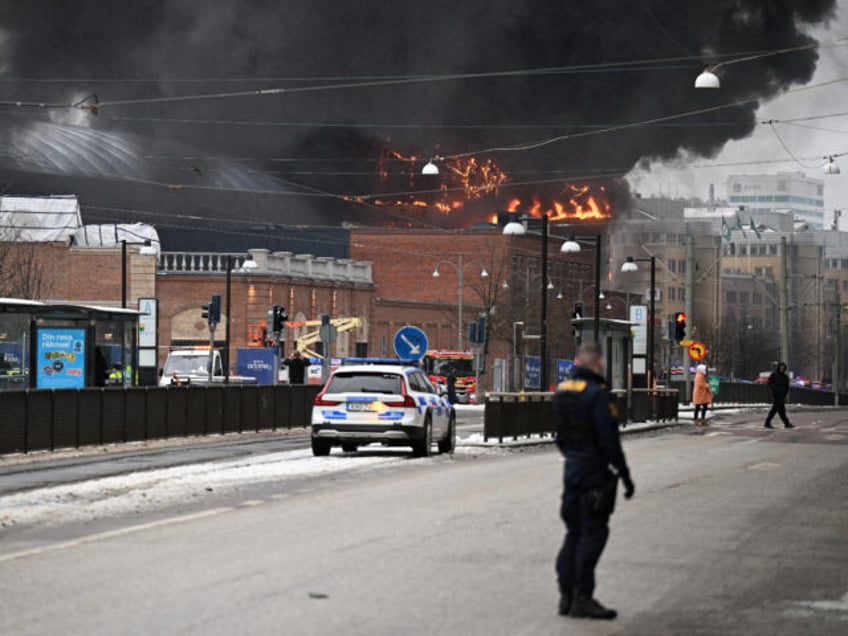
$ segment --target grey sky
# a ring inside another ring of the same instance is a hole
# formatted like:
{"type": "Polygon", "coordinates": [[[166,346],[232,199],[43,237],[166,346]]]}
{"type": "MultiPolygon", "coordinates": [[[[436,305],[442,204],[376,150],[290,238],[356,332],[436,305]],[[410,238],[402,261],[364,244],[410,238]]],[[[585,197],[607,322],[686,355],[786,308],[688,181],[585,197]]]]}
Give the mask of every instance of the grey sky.
{"type": "MultiPolygon", "coordinates": [[[[629,176],[634,190],[644,195],[661,194],[673,196],[706,198],[710,183],[715,183],[717,197],[725,197],[724,183],[728,175],[735,173],[774,173],[780,171],[798,171],[825,180],[825,209],[848,208],[848,156],[836,159],[842,171],[842,175],[823,175],[824,156],[848,153],[848,114],[838,117],[803,122],[799,125],[776,124],[775,128],[793,155],[801,160],[804,167],[793,161],[769,125],[759,124],[752,136],[742,140],[728,143],[720,154],[712,159],[696,158],[666,165],[654,164],[651,171],[635,170],[629,176]],[[713,164],[759,161],[780,161],[773,163],[716,167],[704,167],[713,164]]],[[[831,86],[784,95],[762,105],[758,113],[760,121],[848,112],[848,80],[831,86]]],[[[810,85],[848,77],[848,47],[822,48],[820,61],[810,85]]],[[[848,0],[839,0],[838,16],[827,27],[812,31],[822,44],[831,44],[848,36],[848,0]]],[[[675,90],[696,90],[687,86],[675,90]]]]}

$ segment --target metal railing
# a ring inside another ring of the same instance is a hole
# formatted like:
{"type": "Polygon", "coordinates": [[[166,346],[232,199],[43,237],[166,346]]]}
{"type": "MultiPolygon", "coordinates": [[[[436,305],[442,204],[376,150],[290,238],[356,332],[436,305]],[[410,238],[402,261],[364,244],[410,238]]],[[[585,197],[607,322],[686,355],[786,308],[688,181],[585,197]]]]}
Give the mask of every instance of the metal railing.
{"type": "Polygon", "coordinates": [[[0,455],[5,454],[155,439],[303,427],[310,423],[312,404],[321,387],[311,385],[293,386],[230,385],[214,386],[111,388],[90,388],[74,390],[24,390],[2,394],[0,413],[0,455]]]}
{"type": "MultiPolygon", "coordinates": [[[[487,395],[484,413],[484,441],[497,437],[499,443],[508,437],[516,440],[520,437],[524,437],[553,435],[555,431],[552,404],[553,393],[546,392],[492,393],[487,395]]],[[[636,390],[631,391],[629,407],[627,391],[617,391],[613,393],[618,406],[620,426],[626,426],[628,421],[647,421],[653,412],[653,419],[663,422],[677,420],[678,416],[679,401],[677,389],[636,390]]]]}

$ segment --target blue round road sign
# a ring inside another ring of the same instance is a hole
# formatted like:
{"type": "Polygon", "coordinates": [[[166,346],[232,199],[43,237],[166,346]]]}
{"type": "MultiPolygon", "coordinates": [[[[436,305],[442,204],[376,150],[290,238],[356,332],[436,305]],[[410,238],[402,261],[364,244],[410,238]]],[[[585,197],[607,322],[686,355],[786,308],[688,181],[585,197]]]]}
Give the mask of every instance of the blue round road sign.
{"type": "Polygon", "coordinates": [[[393,343],[395,351],[399,358],[406,360],[419,360],[425,355],[428,348],[428,339],[424,331],[417,327],[413,326],[405,326],[398,330],[395,335],[393,343]]]}

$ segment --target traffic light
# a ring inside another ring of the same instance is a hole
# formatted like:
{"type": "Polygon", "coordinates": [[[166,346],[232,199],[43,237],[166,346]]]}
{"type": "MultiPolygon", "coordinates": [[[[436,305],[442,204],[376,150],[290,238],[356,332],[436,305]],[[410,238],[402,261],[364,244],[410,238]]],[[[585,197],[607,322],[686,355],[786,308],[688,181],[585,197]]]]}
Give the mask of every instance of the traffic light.
{"type": "Polygon", "coordinates": [[[215,294],[211,296],[210,302],[201,305],[202,310],[201,317],[211,326],[216,325],[220,323],[221,311],[221,295],[215,294]]]}
{"type": "Polygon", "coordinates": [[[685,313],[681,312],[677,312],[675,315],[675,341],[680,342],[686,339],[687,317],[685,313]]]}
{"type": "Polygon", "coordinates": [[[218,294],[213,294],[210,301],[209,312],[209,320],[210,324],[219,324],[221,319],[221,296],[218,294]]]}
{"type": "Polygon", "coordinates": [[[275,334],[284,332],[285,324],[288,318],[288,315],[284,307],[279,305],[274,305],[272,309],[272,330],[275,334]]]}

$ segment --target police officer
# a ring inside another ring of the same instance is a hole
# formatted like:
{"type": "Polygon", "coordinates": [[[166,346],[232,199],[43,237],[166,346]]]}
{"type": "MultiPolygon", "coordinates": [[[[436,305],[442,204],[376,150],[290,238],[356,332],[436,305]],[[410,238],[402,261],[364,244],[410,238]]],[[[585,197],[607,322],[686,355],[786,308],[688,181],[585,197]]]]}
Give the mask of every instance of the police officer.
{"type": "Polygon", "coordinates": [[[779,362],[775,370],[770,374],[767,384],[772,396],[773,403],[772,407],[767,416],[765,423],[765,428],[774,428],[771,423],[775,415],[778,415],[784,424],[785,429],[794,428],[787,418],[785,404],[789,389],[789,378],[787,374],[787,365],[783,362],[779,362]]]}
{"type": "Polygon", "coordinates": [[[593,598],[595,583],[594,572],[609,535],[608,522],[614,507],[618,479],[624,484],[626,500],[633,496],[635,488],[620,444],[616,403],[606,387],[606,380],[600,375],[603,368],[603,359],[600,348],[596,343],[585,343],[578,348],[573,376],[559,385],[554,400],[554,413],[556,428],[556,443],[565,457],[564,486],[561,513],[567,532],[556,563],[560,592],[559,615],[594,619],[614,619],[618,613],[605,607],[593,598]]]}

